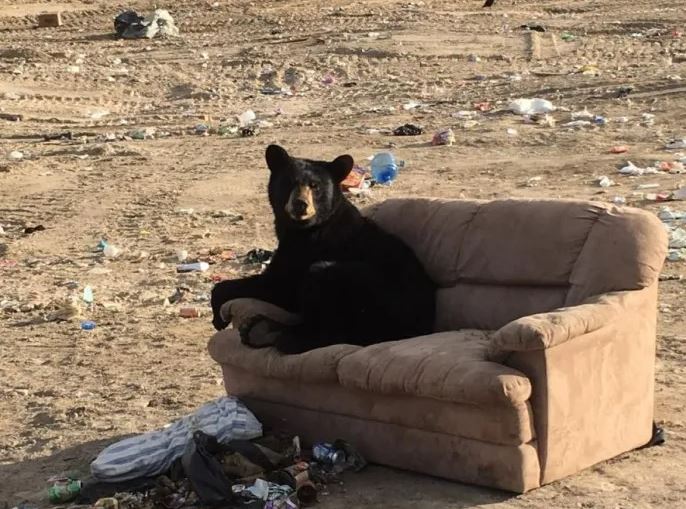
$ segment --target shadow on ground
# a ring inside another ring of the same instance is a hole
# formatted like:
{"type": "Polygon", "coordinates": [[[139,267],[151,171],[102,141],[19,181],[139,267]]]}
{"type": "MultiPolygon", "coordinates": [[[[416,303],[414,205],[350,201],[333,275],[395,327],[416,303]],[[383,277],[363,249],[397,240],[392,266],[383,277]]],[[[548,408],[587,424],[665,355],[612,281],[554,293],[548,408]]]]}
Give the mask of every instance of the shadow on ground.
{"type": "MultiPolygon", "coordinates": [[[[349,509],[353,507],[367,507],[441,509],[447,508],[459,509],[504,502],[513,496],[504,492],[471,486],[375,465],[371,465],[359,473],[346,473],[340,485],[330,485],[320,495],[318,509],[349,509]]],[[[107,445],[126,436],[118,436],[76,445],[49,455],[16,463],[0,465],[0,507],[12,507],[23,501],[39,507],[49,507],[46,497],[47,479],[55,475],[68,475],[84,479],[88,475],[90,462],[107,445]]]]}
{"type": "Polygon", "coordinates": [[[112,442],[125,438],[131,435],[121,435],[83,443],[55,452],[51,455],[39,457],[15,463],[0,464],[0,507],[12,507],[21,502],[26,502],[41,507],[50,507],[47,498],[47,479],[53,476],[66,475],[77,478],[85,478],[89,472],[89,465],[99,452],[112,442]]]}

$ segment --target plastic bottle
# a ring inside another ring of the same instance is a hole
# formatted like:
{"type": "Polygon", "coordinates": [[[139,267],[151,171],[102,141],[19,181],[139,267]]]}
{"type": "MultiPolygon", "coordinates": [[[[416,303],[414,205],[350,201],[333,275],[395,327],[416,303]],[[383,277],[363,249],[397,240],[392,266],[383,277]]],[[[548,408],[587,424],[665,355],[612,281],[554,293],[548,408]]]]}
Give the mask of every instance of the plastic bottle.
{"type": "Polygon", "coordinates": [[[80,327],[83,330],[87,331],[94,330],[96,327],[96,323],[90,320],[86,320],[81,322],[80,327]]]}
{"type": "Polygon", "coordinates": [[[337,450],[331,443],[316,443],[312,449],[312,455],[315,460],[326,465],[334,467],[340,467],[345,464],[346,458],[345,451],[337,450]]]}
{"type": "Polygon", "coordinates": [[[121,249],[111,244],[108,244],[104,246],[103,251],[104,256],[110,258],[115,258],[121,254],[121,249]]]}
{"type": "Polygon", "coordinates": [[[383,152],[375,155],[371,162],[371,170],[373,179],[377,182],[381,184],[389,185],[396,179],[398,171],[398,165],[392,153],[388,152],[383,152]]]}
{"type": "Polygon", "coordinates": [[[78,480],[69,479],[67,480],[61,480],[54,483],[48,490],[48,499],[54,504],[60,504],[68,502],[75,499],[80,493],[82,486],[82,482],[78,480]]]}
{"type": "Polygon", "coordinates": [[[82,297],[83,301],[87,303],[88,304],[92,304],[94,301],[94,296],[92,287],[88,286],[86,286],[83,291],[83,295],[82,297]]]}
{"type": "Polygon", "coordinates": [[[209,270],[209,264],[205,262],[199,262],[195,263],[181,264],[177,265],[177,272],[189,272],[198,271],[203,272],[209,270]]]}

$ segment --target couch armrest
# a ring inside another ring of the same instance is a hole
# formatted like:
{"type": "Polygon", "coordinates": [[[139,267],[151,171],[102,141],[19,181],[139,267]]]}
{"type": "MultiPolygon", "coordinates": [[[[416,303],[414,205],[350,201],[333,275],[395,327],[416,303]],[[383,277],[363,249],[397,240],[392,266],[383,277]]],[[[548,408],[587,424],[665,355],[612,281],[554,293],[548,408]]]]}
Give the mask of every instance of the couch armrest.
{"type": "Polygon", "coordinates": [[[532,388],[530,403],[534,419],[541,472],[541,485],[550,482],[647,443],[651,435],[654,405],[654,376],[657,308],[657,282],[645,289],[606,294],[587,300],[584,304],[512,322],[499,331],[494,342],[504,348],[502,363],[524,373],[530,380],[532,388]]]}
{"type": "Polygon", "coordinates": [[[275,305],[261,300],[250,298],[240,298],[229,301],[222,305],[220,312],[223,320],[227,323],[232,323],[235,330],[253,317],[259,315],[265,316],[277,322],[287,325],[294,325],[300,322],[300,316],[289,312],[275,305]]]}
{"type": "Polygon", "coordinates": [[[494,333],[491,340],[491,357],[498,358],[499,354],[518,351],[522,352],[548,349],[582,335],[593,332],[615,321],[631,311],[631,300],[637,291],[624,291],[599,295],[590,298],[580,305],[563,308],[550,312],[531,315],[517,319],[507,324],[494,333]]]}

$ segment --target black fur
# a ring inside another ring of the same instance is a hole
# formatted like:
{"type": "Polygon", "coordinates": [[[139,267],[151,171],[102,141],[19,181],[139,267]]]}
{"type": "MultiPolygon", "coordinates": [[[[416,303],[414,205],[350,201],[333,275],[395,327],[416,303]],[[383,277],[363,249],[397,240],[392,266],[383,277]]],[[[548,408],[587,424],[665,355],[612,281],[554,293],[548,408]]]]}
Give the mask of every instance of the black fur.
{"type": "MultiPolygon", "coordinates": [[[[219,282],[212,291],[213,324],[218,330],[227,327],[218,313],[223,303],[235,298],[250,297],[267,301],[303,316],[303,324],[296,326],[286,327],[258,317],[250,325],[261,323],[260,330],[269,330],[275,346],[283,353],[297,353],[337,343],[364,345],[432,333],[435,307],[435,286],[409,247],[396,237],[383,231],[372,221],[364,217],[343,195],[339,185],[352,168],[353,161],[350,156],[342,156],[330,162],[291,158],[283,148],[272,144],[267,148],[266,157],[271,174],[269,182],[269,199],[274,213],[278,247],[270,264],[263,274],[242,279],[219,282]],[[316,214],[305,222],[294,219],[285,210],[293,189],[303,185],[310,186],[316,214]]],[[[267,346],[251,341],[249,325],[241,330],[242,341],[253,346],[267,346]]]]}

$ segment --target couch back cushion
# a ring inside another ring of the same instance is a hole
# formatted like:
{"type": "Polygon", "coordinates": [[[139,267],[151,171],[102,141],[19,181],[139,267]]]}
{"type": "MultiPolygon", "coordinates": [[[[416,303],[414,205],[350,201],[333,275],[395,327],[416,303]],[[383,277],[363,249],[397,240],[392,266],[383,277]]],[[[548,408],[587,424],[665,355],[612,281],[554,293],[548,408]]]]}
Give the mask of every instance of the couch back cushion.
{"type": "Polygon", "coordinates": [[[438,286],[436,327],[439,331],[465,328],[496,329],[516,318],[580,303],[590,296],[611,291],[632,290],[648,286],[655,281],[663,264],[667,245],[666,234],[660,222],[653,214],[636,209],[584,201],[540,200],[455,201],[431,199],[392,199],[368,208],[365,212],[384,229],[403,239],[414,251],[438,286]]]}

